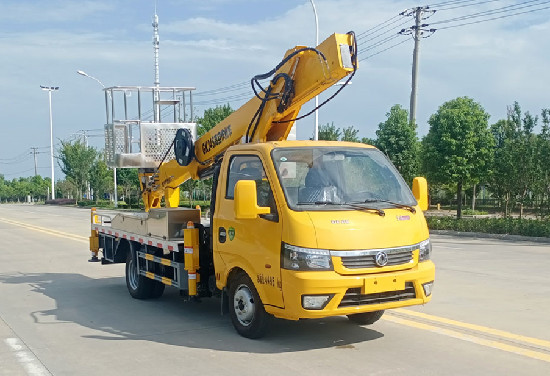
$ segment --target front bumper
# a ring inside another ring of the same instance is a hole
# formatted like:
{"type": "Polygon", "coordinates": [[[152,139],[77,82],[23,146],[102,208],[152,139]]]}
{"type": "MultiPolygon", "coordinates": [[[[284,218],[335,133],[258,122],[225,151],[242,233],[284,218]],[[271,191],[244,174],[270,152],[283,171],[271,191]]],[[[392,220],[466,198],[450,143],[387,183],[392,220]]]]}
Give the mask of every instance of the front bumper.
{"type": "Polygon", "coordinates": [[[353,275],[344,276],[333,271],[319,272],[299,272],[287,270],[281,270],[282,284],[285,309],[265,305],[266,311],[277,317],[293,320],[308,318],[320,318],[329,316],[346,315],[423,304],[431,300],[431,296],[426,296],[422,285],[435,280],[435,267],[432,261],[420,262],[412,269],[384,273],[353,275]],[[331,295],[331,298],[323,308],[317,310],[302,308],[302,295],[331,295]]]}

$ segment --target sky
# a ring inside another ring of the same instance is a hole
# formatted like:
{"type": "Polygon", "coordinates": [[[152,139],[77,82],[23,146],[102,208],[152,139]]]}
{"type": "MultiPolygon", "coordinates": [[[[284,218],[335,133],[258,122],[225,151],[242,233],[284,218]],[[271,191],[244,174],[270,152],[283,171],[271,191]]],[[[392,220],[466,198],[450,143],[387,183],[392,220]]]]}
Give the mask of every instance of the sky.
{"type": "MultiPolygon", "coordinates": [[[[319,124],[333,123],[340,128],[352,126],[359,131],[359,136],[372,138],[392,106],[398,104],[408,110],[411,90],[411,72],[414,41],[410,36],[398,36],[397,32],[414,24],[413,18],[398,16],[404,10],[427,5],[436,12],[423,22],[436,29],[434,33],[426,33],[420,44],[417,108],[418,135],[423,137],[429,130],[428,119],[446,101],[466,95],[481,104],[490,115],[490,124],[506,117],[507,107],[517,100],[524,111],[539,115],[542,108],[550,108],[550,1],[507,0],[427,0],[423,3],[406,0],[314,0],[318,17],[320,42],[335,32],[344,33],[353,30],[359,38],[359,68],[350,85],[319,111],[319,124]],[[437,22],[509,6],[500,13],[450,22],[437,22]],[[527,11],[515,16],[461,26],[455,25],[527,11]]],[[[155,0],[3,0],[0,4],[0,148],[0,173],[8,179],[35,175],[32,148],[37,148],[38,175],[50,176],[50,132],[48,95],[39,85],[60,87],[51,94],[55,150],[62,140],[76,140],[87,129],[90,144],[101,149],[103,145],[102,129],[106,121],[104,97],[100,83],[76,73],[79,69],[101,81],[105,86],[130,85],[153,86],[154,67],[151,23],[155,7],[155,0]]],[[[252,76],[270,71],[282,58],[286,50],[297,45],[314,46],[316,37],[314,12],[310,0],[158,0],[156,4],[160,31],[160,86],[195,86],[195,113],[200,116],[204,109],[228,102],[235,110],[253,95],[250,87],[245,84],[252,76]],[[225,87],[237,89],[216,95],[200,94],[225,87]]],[[[312,138],[315,119],[311,116],[297,123],[297,139],[312,138]]],[[[63,176],[56,162],[56,181],[63,176]]],[[[321,101],[336,90],[330,88],[321,97],[321,101]]],[[[303,107],[302,114],[313,108],[310,102],[303,107]]]]}

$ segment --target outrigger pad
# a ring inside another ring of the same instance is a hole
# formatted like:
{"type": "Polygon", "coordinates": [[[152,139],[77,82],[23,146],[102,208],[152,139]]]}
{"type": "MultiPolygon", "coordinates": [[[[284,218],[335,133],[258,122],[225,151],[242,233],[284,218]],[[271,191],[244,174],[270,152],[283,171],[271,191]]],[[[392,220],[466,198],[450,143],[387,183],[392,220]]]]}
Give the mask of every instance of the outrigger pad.
{"type": "Polygon", "coordinates": [[[180,166],[188,166],[195,157],[193,140],[191,132],[188,129],[182,128],[177,131],[174,142],[174,151],[176,160],[180,166]]]}

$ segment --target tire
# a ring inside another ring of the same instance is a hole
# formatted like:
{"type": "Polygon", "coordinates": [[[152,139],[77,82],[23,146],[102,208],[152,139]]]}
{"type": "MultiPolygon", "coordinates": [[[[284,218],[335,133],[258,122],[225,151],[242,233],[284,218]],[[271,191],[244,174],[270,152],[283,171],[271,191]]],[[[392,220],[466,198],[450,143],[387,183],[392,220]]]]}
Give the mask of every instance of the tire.
{"type": "Polygon", "coordinates": [[[128,290],[131,296],[136,299],[148,299],[154,297],[155,284],[159,283],[159,282],[146,278],[145,276],[139,275],[136,265],[137,260],[137,256],[136,252],[130,251],[127,252],[126,265],[126,282],[128,290]]]}
{"type": "Polygon", "coordinates": [[[156,281],[148,280],[152,282],[153,282],[154,285],[152,290],[151,297],[152,299],[156,299],[160,298],[163,294],[165,290],[165,286],[163,283],[156,281]]]}
{"type": "Polygon", "coordinates": [[[267,331],[269,322],[270,315],[266,313],[262,302],[250,278],[244,273],[239,273],[230,281],[229,292],[229,312],[233,324],[236,330],[241,336],[252,339],[256,339],[264,336],[267,331]]]}
{"type": "Polygon", "coordinates": [[[363,313],[353,314],[347,315],[348,319],[353,322],[360,325],[369,325],[373,324],[381,318],[384,313],[384,309],[379,311],[367,312],[363,313]]]}

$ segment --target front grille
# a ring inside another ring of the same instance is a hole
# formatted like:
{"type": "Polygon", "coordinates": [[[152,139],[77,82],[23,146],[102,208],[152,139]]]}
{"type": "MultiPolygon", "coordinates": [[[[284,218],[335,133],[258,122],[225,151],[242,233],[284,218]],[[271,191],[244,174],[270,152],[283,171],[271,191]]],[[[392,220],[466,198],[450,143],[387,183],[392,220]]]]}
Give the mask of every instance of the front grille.
{"type": "Polygon", "coordinates": [[[378,267],[375,262],[376,254],[380,251],[386,252],[388,259],[386,266],[391,266],[405,264],[411,262],[413,259],[413,247],[405,247],[401,248],[363,252],[366,254],[354,255],[342,255],[341,258],[344,267],[350,269],[373,268],[378,267]]]}
{"type": "Polygon", "coordinates": [[[354,288],[348,289],[341,302],[340,303],[339,308],[354,306],[377,304],[398,301],[410,300],[416,298],[414,286],[412,282],[405,282],[405,290],[392,291],[368,294],[361,294],[361,288],[354,288]]]}

